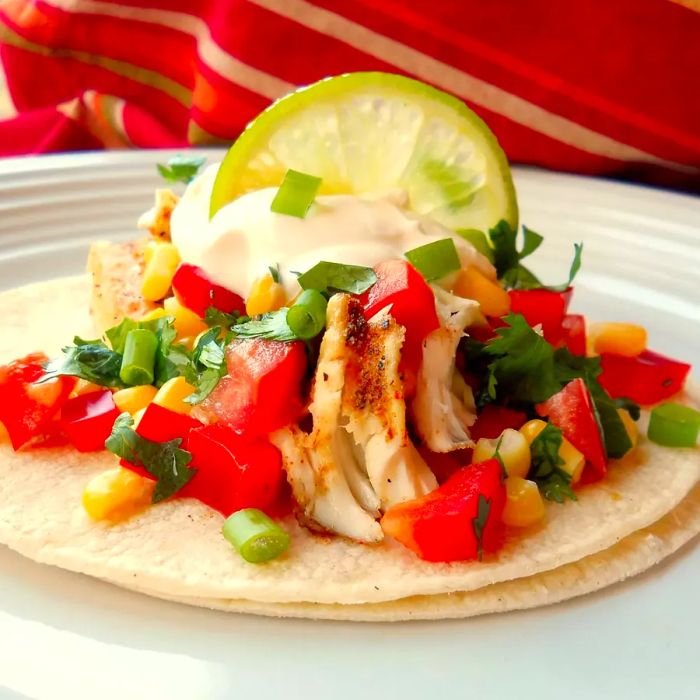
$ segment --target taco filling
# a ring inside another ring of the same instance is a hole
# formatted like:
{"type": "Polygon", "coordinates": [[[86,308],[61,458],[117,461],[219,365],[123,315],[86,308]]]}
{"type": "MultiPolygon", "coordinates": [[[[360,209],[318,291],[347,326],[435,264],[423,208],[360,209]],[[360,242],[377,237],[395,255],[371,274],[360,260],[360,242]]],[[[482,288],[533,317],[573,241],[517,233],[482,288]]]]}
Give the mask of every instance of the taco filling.
{"type": "MultiPolygon", "coordinates": [[[[544,284],[524,263],[544,241],[539,233],[519,224],[512,181],[504,155],[486,125],[454,99],[406,78],[358,73],[323,82],[280,101],[255,120],[221,163],[202,168],[202,159],[178,157],[161,169],[166,178],[187,183],[182,196],[163,188],[138,223],[148,236],[125,244],[95,243],[90,251],[92,338],[77,337],[52,359],[39,351],[0,367],[0,420],[18,460],[51,444],[60,456],[77,450],[87,462],[100,452],[113,462],[84,481],[81,504],[91,523],[116,529],[155,515],[166,503],[186,506],[194,499],[224,516],[211,525],[249,565],[290,560],[311,542],[344,542],[359,557],[397,556],[406,570],[420,562],[507,566],[505,555],[545,530],[581,512],[617,479],[635,480],[631,464],[645,462],[651,449],[688,448],[684,475],[666,505],[618,536],[585,545],[579,556],[592,555],[671,511],[692,489],[700,474],[697,446],[700,416],[683,390],[691,366],[650,350],[644,327],[624,322],[591,322],[570,309],[584,244],[577,244],[558,285],[544,284]]],[[[427,595],[472,588],[538,572],[524,569],[477,583],[431,584],[400,595],[427,595]]],[[[225,597],[206,587],[173,595],[225,597]]],[[[382,600],[364,592],[356,602],[382,600]]]]}

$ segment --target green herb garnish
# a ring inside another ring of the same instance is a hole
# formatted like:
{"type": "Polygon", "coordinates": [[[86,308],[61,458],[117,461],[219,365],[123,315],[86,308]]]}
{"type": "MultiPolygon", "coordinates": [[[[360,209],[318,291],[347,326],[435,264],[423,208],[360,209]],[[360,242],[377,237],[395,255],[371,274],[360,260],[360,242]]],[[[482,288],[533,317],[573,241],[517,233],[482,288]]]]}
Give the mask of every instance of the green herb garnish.
{"type": "Polygon", "coordinates": [[[576,496],[571,487],[571,476],[560,468],[564,461],[559,454],[563,439],[562,430],[549,423],[537,436],[531,444],[532,465],[528,477],[536,482],[544,497],[562,504],[566,497],[576,501],[576,496]]]}
{"type": "Polygon", "coordinates": [[[123,356],[110,348],[100,340],[84,340],[76,336],[72,346],[67,346],[62,349],[63,356],[51,360],[43,366],[47,373],[41,378],[42,382],[61,375],[74,376],[102,386],[113,388],[122,388],[126,386],[119,376],[123,356]]]}
{"type": "Polygon", "coordinates": [[[246,322],[235,326],[234,332],[236,336],[243,338],[258,338],[288,342],[298,339],[297,335],[292,331],[287,323],[287,314],[289,309],[285,307],[276,311],[265,313],[246,322]]]}
{"type": "Polygon", "coordinates": [[[406,252],[405,257],[421,274],[429,282],[434,281],[460,269],[461,263],[453,238],[446,238],[429,243],[406,252]]]}
{"type": "Polygon", "coordinates": [[[206,160],[206,157],[200,156],[186,156],[179,154],[167,161],[167,165],[157,164],[157,169],[160,174],[166,181],[171,183],[182,182],[186,184],[193,180],[206,160]]]}
{"type": "Polygon", "coordinates": [[[477,539],[477,552],[479,560],[481,560],[483,556],[483,535],[488,519],[491,507],[491,500],[486,498],[483,494],[479,494],[477,508],[477,516],[472,519],[472,524],[476,539],[477,539]]]}
{"type": "Polygon", "coordinates": [[[321,185],[322,179],[314,176],[291,169],[288,169],[282,182],[271,204],[271,211],[277,213],[304,219],[316,196],[321,185]]]}
{"type": "Polygon", "coordinates": [[[111,434],[104,444],[109,451],[133,465],[142,467],[157,479],[157,483],[151,500],[154,504],[175,494],[187,484],[198,470],[187,468],[193,456],[179,447],[183,439],[179,438],[160,443],[146,439],[134,431],[132,417],[126,412],[118,417],[113,426],[111,434]]]}
{"type": "Polygon", "coordinates": [[[376,274],[372,268],[325,261],[321,261],[304,273],[299,275],[297,280],[302,289],[314,289],[328,296],[337,292],[344,292],[352,294],[361,294],[377,282],[376,274]]]}

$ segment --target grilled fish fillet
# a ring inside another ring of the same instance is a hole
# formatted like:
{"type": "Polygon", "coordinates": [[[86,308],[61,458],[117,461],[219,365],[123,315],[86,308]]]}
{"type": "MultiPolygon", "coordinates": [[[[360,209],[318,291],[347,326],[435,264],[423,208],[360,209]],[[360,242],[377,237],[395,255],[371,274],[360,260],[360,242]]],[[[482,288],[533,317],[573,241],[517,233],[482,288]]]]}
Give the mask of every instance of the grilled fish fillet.
{"type": "Polygon", "coordinates": [[[115,244],[104,241],[99,241],[92,244],[89,252],[87,268],[91,276],[92,287],[90,308],[96,330],[100,335],[107,329],[117,324],[125,317],[138,319],[160,305],[156,303],[147,301],[141,295],[144,265],[144,248],[149,239],[144,238],[134,241],[115,244]]]}

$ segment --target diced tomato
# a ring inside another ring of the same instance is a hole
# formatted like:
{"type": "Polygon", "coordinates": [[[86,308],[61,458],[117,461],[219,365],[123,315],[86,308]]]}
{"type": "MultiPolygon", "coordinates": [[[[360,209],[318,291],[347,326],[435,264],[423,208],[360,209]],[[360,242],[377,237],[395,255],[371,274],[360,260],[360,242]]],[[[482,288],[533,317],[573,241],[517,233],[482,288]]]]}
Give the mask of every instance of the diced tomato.
{"type": "Polygon", "coordinates": [[[115,404],[110,391],[106,390],[84,394],[68,400],[61,409],[61,424],[72,445],[79,451],[84,452],[96,451],[104,449],[105,440],[109,437],[114,423],[120,412],[115,404]]]}
{"type": "Polygon", "coordinates": [[[561,329],[561,335],[560,342],[565,347],[574,355],[586,355],[586,330],[585,319],[583,315],[573,314],[569,314],[564,316],[561,329]]]}
{"type": "Polygon", "coordinates": [[[194,497],[227,516],[238,510],[251,507],[266,511],[277,503],[284,478],[280,451],[265,439],[246,440],[229,428],[220,424],[195,428],[190,432],[187,449],[192,453],[192,461],[189,466],[198,469],[197,473],[177,495],[194,497]]]}
{"type": "Polygon", "coordinates": [[[50,429],[52,423],[75,385],[76,380],[72,377],[60,376],[39,384],[35,383],[44,376],[45,372],[42,365],[49,359],[42,353],[34,353],[0,367],[0,421],[5,426],[14,449],[17,450],[33,438],[40,436],[50,429]]]}
{"type": "Polygon", "coordinates": [[[484,462],[465,467],[458,471],[441,486],[425,496],[391,507],[384,515],[381,521],[382,528],[387,535],[393,537],[427,561],[444,562],[471,560],[478,558],[481,552],[493,552],[500,546],[502,533],[501,517],[505,501],[505,489],[502,479],[502,470],[497,459],[491,459],[484,462]]]}
{"type": "MultiPolygon", "coordinates": [[[[155,442],[166,442],[178,438],[182,438],[181,449],[188,449],[188,438],[191,430],[202,426],[201,422],[187,415],[172,411],[156,404],[150,403],[136,428],[136,433],[145,438],[155,442]]],[[[146,478],[155,479],[152,475],[142,467],[131,464],[122,458],[120,462],[121,466],[128,468],[146,478]]]]}
{"type": "Polygon", "coordinates": [[[478,414],[476,421],[470,429],[470,434],[473,440],[477,440],[483,438],[495,439],[505,430],[509,428],[516,429],[520,428],[527,420],[527,416],[525,412],[515,410],[505,407],[492,404],[486,404],[478,414]]]}
{"type": "Polygon", "coordinates": [[[605,353],[600,356],[602,371],[598,378],[600,383],[613,398],[625,397],[644,405],[655,404],[672,396],[682,390],[686,379],[691,368],[689,364],[675,360],[649,350],[646,350],[636,357],[629,357],[605,353]]]}
{"type": "Polygon", "coordinates": [[[306,368],[306,356],[303,343],[297,341],[292,343],[260,339],[236,339],[226,348],[228,374],[220,380],[216,388],[202,404],[202,409],[213,414],[220,421],[240,434],[264,435],[291,422],[298,417],[301,410],[301,387],[306,368]]]}
{"type": "Polygon", "coordinates": [[[417,372],[422,358],[422,340],[440,325],[436,310],[434,293],[420,273],[405,260],[393,260],[380,263],[374,268],[378,281],[361,296],[366,318],[370,319],[387,306],[391,306],[390,312],[393,318],[407,330],[402,354],[407,370],[417,372]]]}
{"type": "Polygon", "coordinates": [[[564,388],[544,402],[536,406],[537,414],[548,417],[551,423],[561,429],[565,437],[580,451],[595,470],[601,474],[605,474],[607,466],[606,455],[599,427],[595,417],[592,401],[583,379],[577,378],[568,383],[564,388]]]}
{"type": "Polygon", "coordinates": [[[188,263],[181,263],[176,271],[172,281],[173,292],[180,304],[195,312],[201,317],[205,316],[207,308],[212,307],[227,313],[238,312],[245,315],[245,304],[242,297],[228,289],[211,281],[202,268],[188,263]]]}
{"type": "Polygon", "coordinates": [[[511,312],[522,314],[531,327],[541,324],[544,337],[548,342],[555,344],[559,341],[564,318],[572,292],[571,287],[564,292],[556,292],[544,289],[522,290],[509,290],[511,301],[511,312]]]}

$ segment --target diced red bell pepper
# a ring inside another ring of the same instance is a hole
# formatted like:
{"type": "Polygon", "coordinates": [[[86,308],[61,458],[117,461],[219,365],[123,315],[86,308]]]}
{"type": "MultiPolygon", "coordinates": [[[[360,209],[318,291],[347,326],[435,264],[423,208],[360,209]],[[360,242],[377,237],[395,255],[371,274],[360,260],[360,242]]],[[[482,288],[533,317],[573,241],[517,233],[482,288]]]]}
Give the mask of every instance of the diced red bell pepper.
{"type": "Polygon", "coordinates": [[[691,368],[689,364],[675,360],[646,349],[640,355],[633,357],[604,353],[600,356],[602,372],[597,379],[613,398],[625,397],[644,405],[651,405],[667,399],[681,391],[691,368]]]}
{"type": "Polygon", "coordinates": [[[497,459],[491,459],[484,462],[461,468],[441,486],[425,496],[392,507],[382,516],[381,525],[386,534],[393,537],[427,561],[444,562],[471,560],[478,558],[481,552],[492,552],[498,549],[502,540],[502,513],[505,502],[505,489],[502,479],[502,470],[497,459]]]}
{"type": "Polygon", "coordinates": [[[564,316],[561,329],[561,337],[560,342],[565,347],[574,355],[586,355],[586,330],[585,319],[583,315],[573,314],[569,314],[564,316]]]}
{"type": "Polygon", "coordinates": [[[195,428],[190,432],[187,449],[192,453],[192,461],[189,466],[198,470],[195,475],[177,495],[184,497],[193,497],[219,511],[226,516],[243,508],[256,508],[266,511],[277,503],[284,477],[280,451],[265,439],[245,440],[228,427],[218,424],[195,428]]]}
{"type": "Polygon", "coordinates": [[[548,417],[551,423],[561,429],[565,437],[580,451],[595,470],[602,475],[606,473],[607,463],[606,455],[599,426],[595,417],[594,410],[591,398],[583,379],[578,378],[569,382],[564,388],[544,402],[536,406],[537,414],[548,417]]]}
{"type": "Polygon", "coordinates": [[[470,434],[473,440],[477,440],[481,438],[496,439],[505,429],[518,429],[527,421],[527,416],[525,412],[515,410],[505,407],[492,404],[486,404],[478,414],[476,421],[470,429],[470,434]]]}
{"type": "Polygon", "coordinates": [[[215,389],[202,404],[202,410],[211,413],[220,421],[240,434],[264,435],[293,421],[301,413],[301,391],[307,363],[304,345],[299,341],[289,343],[262,339],[236,339],[227,346],[226,353],[228,374],[220,380],[215,389]]]}
{"type": "Polygon", "coordinates": [[[61,409],[61,426],[72,444],[78,451],[87,452],[105,449],[105,440],[109,437],[114,423],[120,412],[115,404],[110,391],[106,390],[84,394],[68,400],[61,409]]]}
{"type": "Polygon", "coordinates": [[[34,353],[0,367],[0,421],[5,426],[14,449],[17,450],[31,439],[39,436],[49,429],[75,385],[76,381],[74,377],[60,376],[39,384],[35,383],[46,374],[42,365],[49,359],[42,353],[34,353]]]}
{"type": "Polygon", "coordinates": [[[394,319],[406,329],[406,335],[402,353],[402,360],[405,364],[407,372],[417,372],[422,358],[422,340],[440,325],[436,310],[434,293],[420,273],[405,260],[392,260],[378,264],[374,269],[377,276],[377,282],[361,296],[366,318],[370,319],[387,306],[391,305],[390,313],[394,319]]]}
{"type": "Polygon", "coordinates": [[[193,311],[201,317],[205,316],[207,308],[212,307],[227,313],[237,312],[245,314],[245,303],[241,296],[226,288],[211,281],[202,268],[188,263],[181,263],[176,271],[172,281],[173,292],[180,304],[193,311]]]}
{"type": "Polygon", "coordinates": [[[511,313],[518,313],[523,315],[531,327],[541,324],[544,337],[550,343],[555,344],[560,340],[562,324],[572,292],[571,287],[564,292],[557,292],[544,289],[522,290],[512,290],[508,292],[511,299],[511,313]]]}
{"type": "MultiPolygon", "coordinates": [[[[152,441],[162,443],[178,438],[182,438],[181,449],[188,449],[188,438],[191,430],[202,426],[201,422],[187,415],[172,411],[156,404],[150,403],[136,428],[136,434],[152,441]]],[[[132,464],[121,458],[120,464],[145,477],[154,480],[153,476],[143,468],[132,464]]]]}

